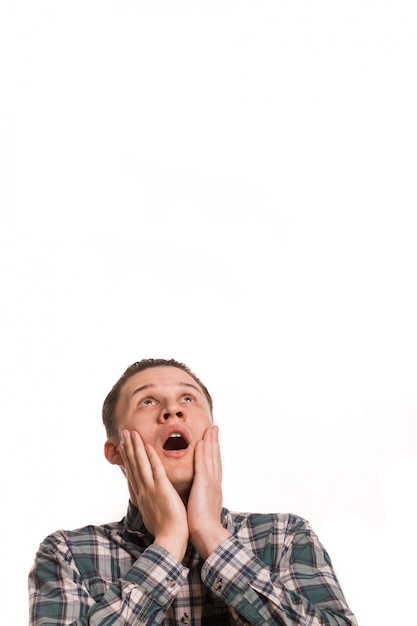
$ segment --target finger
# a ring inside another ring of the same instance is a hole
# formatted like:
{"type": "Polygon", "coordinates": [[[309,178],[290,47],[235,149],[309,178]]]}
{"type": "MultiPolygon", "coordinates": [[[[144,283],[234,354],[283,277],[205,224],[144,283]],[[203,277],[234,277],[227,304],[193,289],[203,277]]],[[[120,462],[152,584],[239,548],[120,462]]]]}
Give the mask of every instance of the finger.
{"type": "Polygon", "coordinates": [[[148,459],[140,435],[135,431],[129,432],[127,429],[122,432],[122,441],[121,450],[125,463],[125,467],[128,478],[134,488],[141,488],[151,481],[153,484],[152,472],[150,468],[148,459]]]}
{"type": "Polygon", "coordinates": [[[142,439],[140,435],[137,431],[132,431],[131,435],[132,447],[134,459],[134,464],[136,468],[139,479],[144,484],[153,483],[153,474],[149,459],[142,439]]]}
{"type": "Polygon", "coordinates": [[[130,432],[125,430],[121,434],[121,438],[120,451],[123,459],[125,463],[125,467],[126,471],[131,471],[135,466],[135,461],[132,442],[130,432]]]}
{"type": "Polygon", "coordinates": [[[205,461],[208,469],[212,472],[218,472],[221,468],[221,462],[219,442],[218,435],[218,426],[212,426],[207,429],[204,434],[203,439],[205,443],[204,450],[205,461]]]}
{"type": "Polygon", "coordinates": [[[205,442],[203,438],[203,440],[198,441],[195,447],[194,454],[194,467],[195,475],[206,471],[206,465],[204,455],[205,442]]]}
{"type": "Polygon", "coordinates": [[[214,426],[213,429],[213,457],[216,463],[221,465],[221,455],[220,451],[219,434],[219,430],[218,426],[214,426]]]}
{"type": "Polygon", "coordinates": [[[153,447],[149,444],[145,444],[145,449],[153,475],[155,481],[167,478],[167,474],[160,458],[153,447]]]}
{"type": "Polygon", "coordinates": [[[136,466],[131,439],[129,431],[122,431],[121,436],[121,441],[119,445],[119,450],[122,458],[126,476],[132,488],[136,491],[138,486],[136,466]]]}

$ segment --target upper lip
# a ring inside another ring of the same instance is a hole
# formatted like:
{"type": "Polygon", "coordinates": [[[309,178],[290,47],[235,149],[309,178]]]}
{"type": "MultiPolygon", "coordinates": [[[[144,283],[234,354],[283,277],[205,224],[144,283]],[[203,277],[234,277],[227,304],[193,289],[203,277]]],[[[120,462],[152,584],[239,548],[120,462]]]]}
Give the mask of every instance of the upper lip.
{"type": "Polygon", "coordinates": [[[174,433],[181,435],[188,445],[191,443],[191,436],[187,429],[183,425],[176,423],[177,424],[172,424],[166,427],[163,431],[161,437],[161,446],[163,447],[166,442],[170,436],[174,433]]]}

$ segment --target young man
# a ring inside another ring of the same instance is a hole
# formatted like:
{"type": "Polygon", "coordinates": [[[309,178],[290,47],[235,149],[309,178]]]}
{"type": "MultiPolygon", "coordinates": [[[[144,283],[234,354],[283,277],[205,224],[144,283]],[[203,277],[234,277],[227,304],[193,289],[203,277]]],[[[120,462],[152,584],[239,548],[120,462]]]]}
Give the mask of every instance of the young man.
{"type": "Polygon", "coordinates": [[[289,514],[237,514],[222,508],[221,463],[217,427],[213,425],[211,396],[205,386],[185,365],[173,360],[151,359],[138,362],[129,367],[107,396],[103,406],[103,419],[107,432],[105,454],[110,463],[120,466],[128,481],[130,501],[126,517],[121,522],[53,533],[41,545],[29,577],[31,626],[90,626],[163,624],[218,625],[226,624],[253,625],[351,626],[357,623],[345,600],[327,554],[305,520],[289,514]]]}

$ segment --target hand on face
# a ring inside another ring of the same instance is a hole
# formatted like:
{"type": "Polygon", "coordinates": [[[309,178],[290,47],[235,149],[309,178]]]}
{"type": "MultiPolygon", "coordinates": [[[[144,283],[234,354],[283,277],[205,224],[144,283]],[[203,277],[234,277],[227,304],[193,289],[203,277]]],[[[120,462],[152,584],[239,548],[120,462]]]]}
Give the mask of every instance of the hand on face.
{"type": "Polygon", "coordinates": [[[206,429],[202,440],[197,443],[194,454],[194,477],[188,501],[187,512],[188,524],[191,542],[203,558],[207,558],[230,533],[221,526],[222,492],[221,486],[222,474],[221,458],[218,437],[218,426],[213,426],[206,429]]]}
{"type": "Polygon", "coordinates": [[[155,537],[155,544],[163,546],[181,562],[185,553],[189,536],[188,529],[186,510],[179,495],[169,480],[163,465],[154,448],[149,443],[145,446],[138,432],[122,430],[122,442],[119,449],[122,457],[127,478],[143,518],[144,523],[149,532],[155,537]]]}
{"type": "Polygon", "coordinates": [[[127,477],[141,512],[145,526],[155,538],[155,543],[165,548],[181,561],[185,553],[188,537],[202,557],[206,558],[230,533],[221,526],[220,518],[222,505],[221,481],[222,473],[217,427],[208,427],[204,433],[203,439],[196,444],[194,454],[194,476],[186,510],[182,500],[168,478],[163,463],[152,446],[148,444],[144,446],[142,439],[136,431],[122,431],[123,440],[120,449],[127,477]]]}

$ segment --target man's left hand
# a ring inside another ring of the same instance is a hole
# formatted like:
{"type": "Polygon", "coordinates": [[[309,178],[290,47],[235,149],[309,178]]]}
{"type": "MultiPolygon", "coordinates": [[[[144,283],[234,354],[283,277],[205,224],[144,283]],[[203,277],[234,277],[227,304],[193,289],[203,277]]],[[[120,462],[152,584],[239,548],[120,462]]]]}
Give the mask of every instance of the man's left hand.
{"type": "Polygon", "coordinates": [[[221,525],[222,493],[221,485],[222,477],[221,459],[218,438],[218,426],[213,426],[206,429],[202,440],[197,443],[194,454],[194,478],[188,501],[187,512],[190,540],[201,556],[206,559],[230,533],[221,525]]]}

